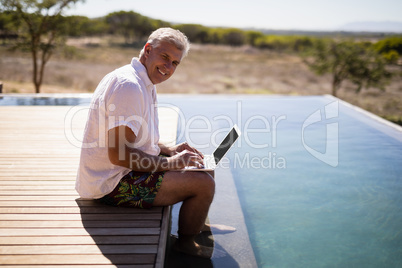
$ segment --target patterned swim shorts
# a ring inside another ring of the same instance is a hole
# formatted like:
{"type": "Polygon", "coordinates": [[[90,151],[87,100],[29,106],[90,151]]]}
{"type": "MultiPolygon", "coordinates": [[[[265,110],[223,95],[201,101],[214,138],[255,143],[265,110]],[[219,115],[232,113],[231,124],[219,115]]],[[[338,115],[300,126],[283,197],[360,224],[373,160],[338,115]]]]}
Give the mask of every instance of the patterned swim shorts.
{"type": "Polygon", "coordinates": [[[162,180],[165,172],[156,172],[152,173],[146,172],[131,171],[121,179],[117,186],[116,186],[112,192],[99,199],[98,200],[106,204],[114,206],[132,207],[145,208],[151,208],[154,200],[156,196],[157,192],[161,186],[162,180]]]}

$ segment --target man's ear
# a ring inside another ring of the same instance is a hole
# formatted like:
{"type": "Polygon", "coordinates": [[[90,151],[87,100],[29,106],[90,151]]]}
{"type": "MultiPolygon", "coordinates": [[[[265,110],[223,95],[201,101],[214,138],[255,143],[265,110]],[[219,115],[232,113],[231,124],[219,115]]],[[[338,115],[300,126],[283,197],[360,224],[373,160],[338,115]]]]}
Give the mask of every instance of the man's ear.
{"type": "Polygon", "coordinates": [[[152,46],[148,43],[146,43],[144,51],[145,57],[147,57],[150,53],[152,49],[152,46]]]}

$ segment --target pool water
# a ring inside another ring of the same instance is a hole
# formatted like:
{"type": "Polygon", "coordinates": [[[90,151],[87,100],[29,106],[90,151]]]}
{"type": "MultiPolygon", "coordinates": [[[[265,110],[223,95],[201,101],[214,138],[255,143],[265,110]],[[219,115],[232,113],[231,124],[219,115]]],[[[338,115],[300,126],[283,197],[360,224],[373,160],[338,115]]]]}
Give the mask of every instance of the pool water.
{"type": "MultiPolygon", "coordinates": [[[[159,106],[174,106],[180,108],[178,136],[178,142],[187,141],[205,153],[211,153],[234,123],[238,124],[242,132],[241,138],[229,152],[216,170],[217,190],[216,197],[211,209],[210,219],[216,223],[232,224],[238,228],[237,234],[215,235],[215,244],[219,249],[226,250],[227,257],[213,259],[202,267],[402,267],[402,132],[400,127],[392,126],[337,99],[327,96],[293,97],[278,97],[254,95],[160,95],[159,106]],[[251,256],[247,247],[248,239],[251,243],[251,256]],[[247,228],[241,227],[244,222],[247,228]]],[[[52,96],[43,99],[2,97],[0,105],[89,105],[88,95],[81,99],[70,96],[50,100],[52,96]]]]}
{"type": "MultiPolygon", "coordinates": [[[[304,97],[228,96],[184,96],[160,98],[160,102],[176,104],[185,116],[181,128],[193,135],[182,135],[180,142],[189,138],[196,145],[219,142],[225,131],[215,133],[221,129],[228,129],[231,123],[238,123],[243,133],[242,138],[227,155],[229,161],[220,169],[231,169],[258,267],[402,267],[402,133],[399,127],[392,127],[330,96],[304,97]],[[198,129],[205,133],[194,133],[198,129]]],[[[214,147],[205,145],[203,152],[211,153],[214,147]]]]}
{"type": "Polygon", "coordinates": [[[42,94],[0,94],[0,106],[68,106],[85,105],[89,105],[91,100],[92,94],[46,94],[40,93],[42,94]]]}

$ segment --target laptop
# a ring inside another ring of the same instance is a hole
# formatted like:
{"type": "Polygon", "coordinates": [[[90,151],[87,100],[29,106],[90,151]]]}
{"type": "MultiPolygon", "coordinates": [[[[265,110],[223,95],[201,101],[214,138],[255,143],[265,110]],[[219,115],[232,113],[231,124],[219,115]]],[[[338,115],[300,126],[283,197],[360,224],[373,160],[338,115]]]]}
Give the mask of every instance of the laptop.
{"type": "Polygon", "coordinates": [[[212,155],[205,155],[203,161],[203,168],[191,167],[186,167],[181,170],[186,171],[213,171],[217,166],[220,161],[225,155],[229,150],[241,134],[241,133],[236,124],[235,124],[220,144],[215,150],[212,155]]]}

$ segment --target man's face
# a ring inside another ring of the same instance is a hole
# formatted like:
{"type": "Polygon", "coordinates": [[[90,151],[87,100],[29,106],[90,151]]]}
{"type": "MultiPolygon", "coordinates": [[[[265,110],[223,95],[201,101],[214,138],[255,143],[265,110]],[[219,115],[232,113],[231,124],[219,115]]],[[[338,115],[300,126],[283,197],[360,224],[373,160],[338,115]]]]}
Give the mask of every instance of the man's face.
{"type": "Polygon", "coordinates": [[[183,52],[175,47],[177,46],[167,42],[160,42],[159,47],[153,47],[148,43],[145,48],[144,55],[145,59],[143,63],[147,70],[148,75],[153,84],[158,84],[165,81],[172,76],[180,62],[183,52]]]}

